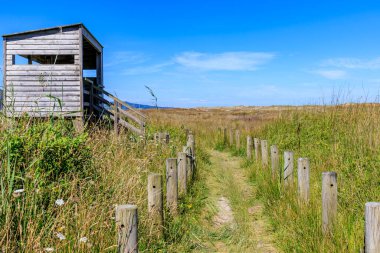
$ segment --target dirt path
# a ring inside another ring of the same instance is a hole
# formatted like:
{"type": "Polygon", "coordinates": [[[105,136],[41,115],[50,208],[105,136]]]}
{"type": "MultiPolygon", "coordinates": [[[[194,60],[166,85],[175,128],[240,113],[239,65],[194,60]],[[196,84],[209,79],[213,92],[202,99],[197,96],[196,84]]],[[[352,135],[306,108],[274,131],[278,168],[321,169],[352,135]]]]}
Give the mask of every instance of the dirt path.
{"type": "Polygon", "coordinates": [[[203,233],[199,238],[201,246],[194,250],[196,252],[260,252],[266,253],[273,252],[278,252],[275,248],[273,242],[267,219],[263,215],[263,206],[255,197],[256,188],[248,183],[248,171],[240,167],[241,159],[230,155],[227,153],[215,151],[210,151],[211,157],[211,163],[202,176],[206,176],[206,183],[209,193],[207,198],[206,207],[202,215],[203,226],[203,233]]]}

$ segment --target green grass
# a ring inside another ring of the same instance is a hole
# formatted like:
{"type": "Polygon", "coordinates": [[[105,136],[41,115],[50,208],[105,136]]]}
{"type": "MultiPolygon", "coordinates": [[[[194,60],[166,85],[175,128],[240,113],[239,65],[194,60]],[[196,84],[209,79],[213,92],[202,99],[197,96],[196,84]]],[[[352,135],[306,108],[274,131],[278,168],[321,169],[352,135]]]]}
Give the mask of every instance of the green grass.
{"type": "MultiPolygon", "coordinates": [[[[294,176],[297,177],[297,158],[302,157],[310,158],[310,188],[311,192],[309,205],[300,204],[297,197],[297,190],[296,183],[292,189],[284,189],[279,179],[271,180],[269,169],[265,171],[254,163],[246,163],[252,169],[251,180],[260,189],[259,196],[266,205],[266,212],[270,217],[277,239],[277,245],[285,252],[358,252],[363,248],[364,236],[364,206],[366,202],[375,201],[380,201],[380,142],[380,130],[378,126],[380,118],[380,110],[379,106],[363,105],[352,105],[354,106],[327,108],[317,111],[305,111],[293,112],[252,134],[262,139],[267,139],[270,145],[277,144],[282,155],[284,150],[293,150],[295,161],[294,176]],[[338,175],[338,215],[332,234],[324,237],[321,230],[321,174],[325,171],[335,171],[338,175]]],[[[280,160],[281,168],[284,164],[280,160]]]]}
{"type": "MultiPolygon", "coordinates": [[[[165,176],[165,159],[175,157],[185,143],[186,138],[184,128],[148,124],[146,144],[136,136],[123,132],[117,138],[112,131],[112,126],[91,126],[86,132],[76,133],[71,122],[62,119],[36,120],[25,118],[17,120],[0,117],[0,141],[0,185],[1,189],[0,226],[0,244],[4,252],[44,252],[47,247],[60,252],[116,252],[117,234],[114,218],[114,209],[117,204],[133,203],[138,205],[139,219],[139,247],[141,252],[185,252],[192,247],[193,241],[189,229],[194,222],[192,216],[202,208],[202,180],[194,182],[188,195],[180,200],[180,216],[176,218],[165,216],[165,240],[151,237],[150,230],[151,223],[147,211],[147,175],[151,172],[158,172],[165,176]],[[158,144],[151,139],[155,131],[168,131],[171,137],[170,144],[158,144]],[[63,199],[64,203],[61,207],[55,203],[59,199],[63,199]],[[60,240],[56,233],[62,233],[66,239],[60,240]],[[87,243],[80,242],[81,237],[88,237],[87,243]],[[18,189],[24,189],[20,194],[14,191],[18,189]]],[[[198,168],[202,168],[209,158],[200,145],[197,150],[198,168]]]]}

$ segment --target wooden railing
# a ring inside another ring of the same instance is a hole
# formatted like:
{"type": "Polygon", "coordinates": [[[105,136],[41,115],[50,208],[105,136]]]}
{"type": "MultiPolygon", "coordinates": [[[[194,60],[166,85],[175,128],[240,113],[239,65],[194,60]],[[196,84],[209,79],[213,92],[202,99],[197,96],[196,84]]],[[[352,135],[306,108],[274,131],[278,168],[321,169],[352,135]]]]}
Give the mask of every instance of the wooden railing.
{"type": "Polygon", "coordinates": [[[117,134],[119,131],[119,125],[120,125],[135,133],[139,135],[145,135],[145,130],[146,116],[142,113],[127,103],[114,96],[100,87],[96,86],[92,80],[86,79],[85,80],[89,85],[88,90],[84,89],[84,94],[89,95],[89,101],[86,105],[90,114],[95,114],[100,116],[107,115],[114,121],[114,128],[117,134]]]}

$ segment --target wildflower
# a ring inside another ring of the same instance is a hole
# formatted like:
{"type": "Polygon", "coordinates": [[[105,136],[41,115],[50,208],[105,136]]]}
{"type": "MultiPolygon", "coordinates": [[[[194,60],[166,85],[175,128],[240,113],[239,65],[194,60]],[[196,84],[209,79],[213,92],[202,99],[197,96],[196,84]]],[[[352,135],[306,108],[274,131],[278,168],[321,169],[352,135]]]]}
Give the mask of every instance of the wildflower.
{"type": "Polygon", "coordinates": [[[65,203],[63,199],[57,199],[55,202],[55,203],[57,206],[61,206],[65,203]]]}
{"type": "Polygon", "coordinates": [[[89,240],[88,239],[87,237],[81,237],[79,240],[79,242],[84,243],[85,243],[89,240]]]}
{"type": "Polygon", "coordinates": [[[48,252],[54,252],[54,248],[50,247],[48,247],[43,249],[45,250],[43,251],[48,252]]]}
{"type": "Polygon", "coordinates": [[[17,198],[21,196],[22,192],[23,194],[25,190],[23,189],[18,189],[16,190],[12,193],[13,197],[17,198]]]}
{"type": "Polygon", "coordinates": [[[67,238],[61,233],[56,233],[56,235],[60,240],[64,240],[67,238]]]}

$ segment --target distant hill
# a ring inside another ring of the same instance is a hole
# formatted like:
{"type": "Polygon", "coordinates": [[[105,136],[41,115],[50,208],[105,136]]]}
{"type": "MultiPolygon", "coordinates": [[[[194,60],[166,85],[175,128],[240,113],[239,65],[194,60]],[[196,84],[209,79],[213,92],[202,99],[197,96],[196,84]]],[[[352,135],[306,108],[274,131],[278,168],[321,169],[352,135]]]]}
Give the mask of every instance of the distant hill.
{"type": "MultiPolygon", "coordinates": [[[[145,105],[141,104],[133,103],[127,101],[125,102],[132,106],[138,109],[153,109],[157,107],[150,105],[145,105]]],[[[173,107],[160,107],[160,106],[157,108],[162,109],[169,109],[173,107]]]]}

